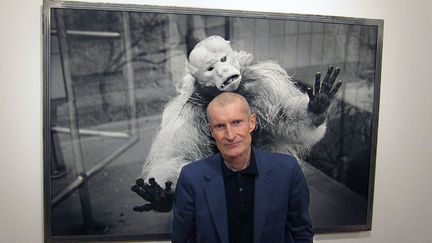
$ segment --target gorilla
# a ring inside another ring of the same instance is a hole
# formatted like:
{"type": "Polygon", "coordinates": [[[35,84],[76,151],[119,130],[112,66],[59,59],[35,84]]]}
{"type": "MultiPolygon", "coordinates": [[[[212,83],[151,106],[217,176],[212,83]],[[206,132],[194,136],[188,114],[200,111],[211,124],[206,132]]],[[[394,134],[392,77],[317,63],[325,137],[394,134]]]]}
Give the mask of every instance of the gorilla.
{"type": "Polygon", "coordinates": [[[142,175],[130,189],[149,202],[141,206],[134,207],[134,210],[140,212],[153,210],[166,213],[172,209],[173,189],[181,168],[186,164],[209,156],[218,151],[210,134],[206,114],[206,109],[209,102],[219,93],[229,91],[238,93],[246,98],[257,118],[257,129],[252,133],[254,146],[277,152],[288,153],[299,159],[307,153],[313,145],[324,136],[326,127],[325,118],[330,105],[341,85],[341,81],[335,82],[341,69],[330,66],[322,82],[320,72],[316,74],[314,87],[308,89],[306,93],[302,92],[282,67],[273,61],[254,61],[251,53],[233,50],[228,41],[219,36],[210,36],[198,43],[190,53],[184,78],[176,85],[178,95],[167,104],[163,111],[161,124],[155,136],[148,156],[144,163],[142,175]],[[165,189],[161,187],[158,183],[165,182],[165,189]]]}

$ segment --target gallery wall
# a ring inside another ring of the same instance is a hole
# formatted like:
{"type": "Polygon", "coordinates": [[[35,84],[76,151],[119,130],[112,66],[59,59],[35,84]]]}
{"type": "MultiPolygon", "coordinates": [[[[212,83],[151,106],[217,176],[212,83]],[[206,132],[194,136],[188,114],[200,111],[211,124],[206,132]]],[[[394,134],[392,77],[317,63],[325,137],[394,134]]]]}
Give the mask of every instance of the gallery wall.
{"type": "MultiPolygon", "coordinates": [[[[384,19],[384,39],[377,158],[376,167],[373,229],[369,232],[317,235],[315,239],[318,243],[336,242],[353,243],[357,242],[372,243],[384,243],[429,242],[430,228],[432,224],[432,191],[429,187],[432,183],[431,143],[432,103],[430,96],[432,88],[430,71],[432,51],[432,31],[430,27],[432,6],[432,2],[428,0],[405,1],[385,0],[342,0],[320,1],[305,0],[283,1],[271,0],[254,2],[221,0],[209,2],[196,0],[174,0],[168,1],[146,0],[113,0],[109,2],[125,3],[229,9],[342,16],[384,19]]],[[[42,159],[42,30],[42,0],[24,0],[22,1],[2,1],[0,11],[0,132],[1,136],[0,143],[0,242],[43,242],[42,159]]]]}

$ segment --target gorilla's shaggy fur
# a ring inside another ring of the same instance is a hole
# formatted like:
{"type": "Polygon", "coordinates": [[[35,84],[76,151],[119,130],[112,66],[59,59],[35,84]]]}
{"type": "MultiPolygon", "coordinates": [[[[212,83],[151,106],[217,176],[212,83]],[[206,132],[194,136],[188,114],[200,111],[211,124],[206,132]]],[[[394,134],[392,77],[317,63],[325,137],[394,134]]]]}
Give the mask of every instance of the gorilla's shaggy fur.
{"type": "MultiPolygon", "coordinates": [[[[312,115],[307,110],[309,99],[308,95],[300,91],[283,68],[275,62],[268,61],[258,62],[253,61],[252,55],[243,51],[233,52],[241,67],[242,82],[235,92],[244,96],[248,101],[252,110],[257,116],[257,128],[253,133],[253,143],[256,147],[260,147],[273,151],[291,154],[298,158],[307,153],[311,146],[321,139],[325,132],[325,123],[315,127],[312,123],[312,115]]],[[[142,175],[145,180],[153,176],[157,182],[162,183],[167,181],[176,182],[181,168],[186,164],[209,156],[217,150],[209,131],[206,115],[206,108],[211,99],[222,91],[213,86],[199,84],[189,71],[177,86],[178,96],[172,99],[166,106],[163,112],[161,125],[155,137],[149,154],[145,162],[142,175]]]]}

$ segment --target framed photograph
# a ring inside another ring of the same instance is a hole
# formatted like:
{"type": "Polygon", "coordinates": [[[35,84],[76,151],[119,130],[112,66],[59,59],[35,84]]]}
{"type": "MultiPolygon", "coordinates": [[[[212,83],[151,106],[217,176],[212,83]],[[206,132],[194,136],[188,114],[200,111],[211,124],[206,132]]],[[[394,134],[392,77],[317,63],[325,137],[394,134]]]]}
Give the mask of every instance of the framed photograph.
{"type": "MultiPolygon", "coordinates": [[[[315,87],[316,72],[325,74],[330,66],[341,68],[337,79],[343,84],[334,96],[323,121],[315,125],[323,127],[323,134],[300,154],[286,148],[303,142],[307,135],[300,133],[282,140],[271,136],[282,128],[266,124],[267,137],[254,137],[255,146],[293,155],[298,158],[309,185],[311,199],[310,212],[316,233],[371,230],[380,84],[383,20],[343,17],[151,6],[53,1],[46,0],[43,7],[44,67],[44,194],[45,238],[46,242],[120,240],[170,240],[172,211],[164,212],[144,207],[148,211],[136,212],[136,206],[145,205],[146,201],[130,189],[137,178],[166,171],[152,168],[157,156],[162,156],[171,169],[179,171],[185,162],[189,163],[214,151],[211,144],[192,135],[184,137],[160,135],[167,126],[173,131],[182,128],[180,122],[169,125],[167,120],[181,111],[186,103],[205,108],[208,101],[193,79],[187,83],[189,52],[203,39],[214,35],[225,39],[236,53],[245,53],[249,61],[240,68],[269,61],[289,76],[290,88],[282,87],[276,90],[287,97],[282,103],[294,110],[300,109],[288,93],[294,91],[308,99],[307,90],[315,87]],[[169,110],[173,102],[179,109],[169,110]]],[[[193,129],[207,123],[205,111],[196,109],[196,118],[184,121],[193,129]]],[[[290,122],[293,118],[288,113],[279,112],[278,116],[290,122]]],[[[267,72],[265,66],[253,66],[259,72],[267,72]]],[[[255,85],[257,94],[262,87],[255,85]]],[[[244,77],[240,82],[249,82],[244,77]]]]}

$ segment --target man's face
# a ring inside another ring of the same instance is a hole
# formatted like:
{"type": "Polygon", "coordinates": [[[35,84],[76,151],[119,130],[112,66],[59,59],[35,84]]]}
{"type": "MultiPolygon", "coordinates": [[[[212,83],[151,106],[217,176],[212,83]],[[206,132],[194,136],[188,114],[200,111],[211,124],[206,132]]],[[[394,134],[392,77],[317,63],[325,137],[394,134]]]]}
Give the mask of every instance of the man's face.
{"type": "Polygon", "coordinates": [[[221,153],[224,159],[228,161],[245,156],[247,157],[249,152],[252,141],[251,132],[255,129],[256,121],[256,115],[254,114],[248,115],[243,104],[239,101],[222,106],[215,104],[209,107],[209,125],[211,133],[216,142],[217,147],[221,153]]]}
{"type": "Polygon", "coordinates": [[[191,70],[191,74],[203,85],[208,86],[215,87],[221,91],[233,91],[237,89],[241,81],[240,68],[239,63],[234,54],[234,52],[227,41],[220,37],[213,36],[206,38],[203,42],[193,49],[189,57],[189,69],[191,70]]]}

